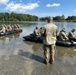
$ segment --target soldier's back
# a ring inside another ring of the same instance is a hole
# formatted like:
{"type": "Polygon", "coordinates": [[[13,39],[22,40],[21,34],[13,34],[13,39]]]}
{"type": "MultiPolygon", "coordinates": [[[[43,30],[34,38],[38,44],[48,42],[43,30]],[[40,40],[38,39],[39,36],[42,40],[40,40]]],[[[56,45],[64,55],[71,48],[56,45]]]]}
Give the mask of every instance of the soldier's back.
{"type": "Polygon", "coordinates": [[[48,44],[46,45],[53,44],[56,42],[57,29],[57,26],[52,23],[51,24],[49,23],[44,26],[46,31],[46,32],[45,36],[46,34],[45,38],[44,43],[48,44]]]}

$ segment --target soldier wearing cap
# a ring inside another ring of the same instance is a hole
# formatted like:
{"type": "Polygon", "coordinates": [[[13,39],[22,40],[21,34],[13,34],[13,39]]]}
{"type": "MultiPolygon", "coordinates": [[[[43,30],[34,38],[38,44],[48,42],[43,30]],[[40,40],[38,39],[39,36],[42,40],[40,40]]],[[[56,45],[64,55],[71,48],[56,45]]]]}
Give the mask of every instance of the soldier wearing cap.
{"type": "Polygon", "coordinates": [[[74,35],[75,29],[72,29],[69,33],[68,35],[69,39],[76,39],[76,36],[74,35]]]}
{"type": "Polygon", "coordinates": [[[35,37],[40,37],[41,35],[39,30],[37,26],[34,31],[35,32],[33,32],[35,37]]]}
{"type": "Polygon", "coordinates": [[[12,29],[11,25],[8,25],[7,31],[9,32],[13,30],[12,29]]]}
{"type": "Polygon", "coordinates": [[[44,63],[46,64],[50,63],[53,64],[54,62],[54,51],[56,40],[56,38],[58,34],[58,29],[56,25],[51,22],[53,22],[53,18],[51,17],[49,17],[47,21],[48,21],[48,24],[44,25],[43,29],[44,33],[43,35],[44,35],[43,43],[44,55],[44,63]]]}
{"type": "Polygon", "coordinates": [[[66,29],[64,27],[60,32],[58,38],[60,41],[64,41],[68,40],[67,34],[66,33],[66,29]]]}
{"type": "Polygon", "coordinates": [[[6,29],[4,25],[2,25],[2,27],[0,31],[0,33],[5,33],[6,31],[6,29]]]}

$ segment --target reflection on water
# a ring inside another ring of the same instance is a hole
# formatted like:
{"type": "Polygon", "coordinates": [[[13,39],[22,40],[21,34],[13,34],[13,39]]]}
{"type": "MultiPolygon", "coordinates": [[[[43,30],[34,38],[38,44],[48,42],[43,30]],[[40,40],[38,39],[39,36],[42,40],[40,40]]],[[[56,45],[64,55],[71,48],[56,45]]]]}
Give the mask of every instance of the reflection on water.
{"type": "Polygon", "coordinates": [[[39,48],[40,50],[42,48],[42,44],[33,42],[27,41],[22,41],[25,43],[31,46],[31,44],[34,52],[35,54],[39,48]]]}
{"type": "Polygon", "coordinates": [[[60,57],[65,55],[66,54],[70,56],[71,57],[72,57],[76,56],[76,47],[67,47],[69,48],[65,47],[57,47],[57,55],[60,57]]]}
{"type": "Polygon", "coordinates": [[[2,42],[0,44],[4,45],[5,44],[14,40],[18,39],[20,37],[20,33],[17,33],[9,35],[5,36],[1,36],[0,38],[0,42],[2,42]]]}
{"type": "MultiPolygon", "coordinates": [[[[66,47],[56,46],[57,51],[57,55],[58,57],[62,57],[63,56],[64,58],[65,54],[66,54],[71,57],[72,57],[76,56],[76,47],[66,47]]],[[[43,48],[42,49],[42,44],[33,42],[26,41],[22,41],[25,43],[31,46],[31,44],[34,52],[35,54],[39,48],[40,49],[42,50],[43,48]]]]}
{"type": "Polygon", "coordinates": [[[73,65],[76,66],[76,47],[70,47],[72,48],[68,47],[70,48],[62,47],[57,47],[57,58],[59,59],[59,63],[60,61],[61,63],[69,66],[69,70],[70,68],[74,68],[73,65]],[[71,65],[73,66],[70,66],[71,65]]]}

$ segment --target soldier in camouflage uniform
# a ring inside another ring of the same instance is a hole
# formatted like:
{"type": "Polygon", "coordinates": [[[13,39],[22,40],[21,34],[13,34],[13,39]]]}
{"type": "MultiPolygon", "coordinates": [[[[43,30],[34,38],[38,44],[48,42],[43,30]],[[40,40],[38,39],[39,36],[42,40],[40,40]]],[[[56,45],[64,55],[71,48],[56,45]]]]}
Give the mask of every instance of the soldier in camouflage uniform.
{"type": "Polygon", "coordinates": [[[72,29],[70,33],[69,31],[69,36],[68,34],[69,39],[76,39],[76,36],[74,35],[75,29],[72,29]]]}
{"type": "Polygon", "coordinates": [[[43,29],[44,31],[44,37],[43,42],[44,56],[44,63],[48,64],[48,62],[52,64],[54,63],[54,51],[56,40],[56,38],[58,34],[58,29],[56,25],[52,23],[53,20],[54,19],[49,17],[48,20],[48,24],[44,25],[43,29]]]}
{"type": "Polygon", "coordinates": [[[34,31],[35,32],[33,32],[35,37],[41,37],[41,34],[37,26],[34,31]]]}
{"type": "Polygon", "coordinates": [[[60,32],[58,38],[58,40],[63,41],[69,40],[67,34],[66,33],[66,29],[64,27],[60,32]]]}
{"type": "Polygon", "coordinates": [[[2,27],[0,31],[0,33],[5,33],[6,31],[6,29],[4,25],[2,25],[2,27]]]}

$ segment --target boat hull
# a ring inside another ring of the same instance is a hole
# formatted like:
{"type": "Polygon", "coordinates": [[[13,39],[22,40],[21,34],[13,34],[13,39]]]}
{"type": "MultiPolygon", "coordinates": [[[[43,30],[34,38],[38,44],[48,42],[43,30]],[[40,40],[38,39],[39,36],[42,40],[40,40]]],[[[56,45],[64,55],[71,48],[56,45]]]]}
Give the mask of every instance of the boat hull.
{"type": "MultiPolygon", "coordinates": [[[[74,46],[76,46],[76,42],[74,41],[61,41],[57,40],[56,43],[56,45],[61,46],[69,47],[74,46]]],[[[30,35],[22,37],[25,39],[23,40],[35,42],[38,43],[42,43],[43,41],[43,37],[37,38],[32,35],[30,35]]]]}
{"type": "Polygon", "coordinates": [[[20,29],[16,31],[12,31],[4,33],[0,33],[0,36],[10,35],[11,34],[18,33],[22,32],[22,29],[20,29]]]}

